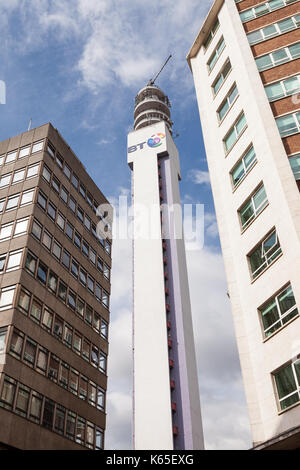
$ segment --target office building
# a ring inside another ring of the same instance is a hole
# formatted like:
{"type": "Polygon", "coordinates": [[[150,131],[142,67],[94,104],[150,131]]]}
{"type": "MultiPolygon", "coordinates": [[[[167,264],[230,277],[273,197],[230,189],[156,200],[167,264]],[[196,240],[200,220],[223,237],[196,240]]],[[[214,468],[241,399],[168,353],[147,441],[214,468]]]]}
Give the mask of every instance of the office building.
{"type": "Polygon", "coordinates": [[[299,317],[300,295],[300,197],[300,102],[299,98],[300,70],[300,3],[296,0],[272,0],[268,2],[253,0],[215,0],[189,52],[187,59],[193,73],[224,260],[234,323],[255,449],[300,449],[300,321],[299,317]]]}
{"type": "Polygon", "coordinates": [[[182,219],[180,211],[172,208],[180,207],[179,181],[180,177],[179,155],[172,137],[172,122],[170,116],[170,104],[166,95],[151,81],[136,96],[134,115],[134,130],[128,134],[128,163],[132,171],[132,192],[134,211],[133,250],[133,314],[134,400],[133,405],[134,449],[203,449],[203,438],[194,341],[184,240],[182,236],[182,219]]]}
{"type": "Polygon", "coordinates": [[[111,240],[97,232],[97,225],[100,219],[96,213],[97,207],[107,201],[78,159],[56,129],[50,123],[0,142],[0,423],[0,447],[4,449],[67,449],[102,449],[104,445],[105,415],[105,396],[107,380],[107,366],[111,252],[111,240]]]}

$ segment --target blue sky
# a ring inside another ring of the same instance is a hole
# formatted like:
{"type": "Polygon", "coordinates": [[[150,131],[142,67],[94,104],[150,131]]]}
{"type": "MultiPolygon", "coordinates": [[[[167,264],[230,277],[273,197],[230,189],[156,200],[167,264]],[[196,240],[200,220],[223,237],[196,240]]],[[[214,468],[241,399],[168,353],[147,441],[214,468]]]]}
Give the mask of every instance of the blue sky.
{"type": "MultiPolygon", "coordinates": [[[[128,194],[131,174],[126,162],[126,134],[132,129],[134,99],[136,94],[159,69],[170,52],[174,56],[156,82],[169,96],[175,133],[180,133],[175,142],[180,152],[182,173],[181,192],[183,201],[199,202],[205,205],[206,236],[204,249],[188,255],[188,264],[196,342],[205,437],[207,448],[246,448],[250,446],[249,427],[229,305],[226,295],[226,284],[201,131],[192,75],[188,67],[185,57],[211,5],[212,0],[170,0],[146,2],[142,0],[28,0],[0,0],[0,80],[5,81],[7,90],[6,105],[0,105],[0,141],[27,130],[30,117],[34,128],[50,121],[59,131],[86,167],[89,173],[106,196],[114,200],[121,194],[128,194]],[[217,418],[218,430],[214,429],[217,418]]],[[[131,246],[125,242],[114,242],[113,265],[108,406],[108,427],[106,444],[108,448],[131,448],[131,283],[131,246]]]]}

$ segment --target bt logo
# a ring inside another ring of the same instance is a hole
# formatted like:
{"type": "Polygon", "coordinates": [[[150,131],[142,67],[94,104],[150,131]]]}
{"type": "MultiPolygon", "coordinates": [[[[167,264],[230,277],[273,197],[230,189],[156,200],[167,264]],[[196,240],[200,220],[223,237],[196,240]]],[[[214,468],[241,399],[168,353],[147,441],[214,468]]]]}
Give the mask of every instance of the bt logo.
{"type": "Polygon", "coordinates": [[[162,145],[162,139],[166,138],[165,137],[165,134],[161,133],[158,133],[153,135],[146,141],[148,142],[143,142],[139,144],[132,146],[128,148],[128,153],[130,153],[135,152],[138,148],[143,149],[145,144],[147,143],[147,145],[151,148],[156,148],[162,145]]]}

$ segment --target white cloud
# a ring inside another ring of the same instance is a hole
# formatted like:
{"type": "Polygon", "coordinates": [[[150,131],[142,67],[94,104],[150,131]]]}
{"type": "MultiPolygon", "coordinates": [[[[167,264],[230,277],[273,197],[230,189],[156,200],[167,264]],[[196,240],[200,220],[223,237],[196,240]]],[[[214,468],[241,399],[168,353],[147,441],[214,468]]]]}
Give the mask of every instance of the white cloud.
{"type": "Polygon", "coordinates": [[[210,185],[210,181],[209,172],[196,169],[192,169],[194,170],[190,170],[188,174],[188,178],[192,180],[194,184],[203,184],[210,185]]]}

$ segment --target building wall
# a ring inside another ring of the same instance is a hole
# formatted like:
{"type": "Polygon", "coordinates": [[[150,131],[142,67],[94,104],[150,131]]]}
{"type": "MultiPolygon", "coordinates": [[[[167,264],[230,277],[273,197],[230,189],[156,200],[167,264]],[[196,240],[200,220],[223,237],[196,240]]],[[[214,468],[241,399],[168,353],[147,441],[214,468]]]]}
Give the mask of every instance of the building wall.
{"type": "MultiPolygon", "coordinates": [[[[254,443],[265,441],[299,423],[300,413],[298,406],[283,413],[279,412],[272,376],[272,372],[299,353],[299,317],[273,336],[264,341],[258,310],[261,305],[289,281],[292,285],[297,305],[300,306],[300,286],[299,282],[300,252],[299,240],[300,228],[300,206],[299,193],[288,160],[284,143],[281,138],[262,83],[277,78],[276,69],[284,68],[283,77],[291,68],[295,69],[297,60],[269,70],[260,76],[237,9],[242,9],[258,3],[242,1],[236,5],[234,0],[219,2],[220,10],[218,15],[220,26],[206,52],[203,47],[190,58],[197,96],[214,199],[238,346],[254,443]],[[276,227],[283,254],[263,273],[253,281],[249,271],[247,256],[274,226],[276,227]],[[264,183],[269,204],[242,234],[237,211],[258,186],[260,182],[264,183]],[[252,141],[258,161],[242,182],[233,190],[229,173],[252,141]],[[225,153],[223,139],[243,109],[248,125],[229,153],[225,153]],[[228,93],[234,82],[238,85],[239,96],[222,122],[218,122],[216,111],[228,93]],[[214,99],[211,86],[229,56],[232,66],[232,70],[214,99]],[[223,34],[226,45],[213,70],[209,74],[206,63],[223,34]]],[[[254,20],[255,28],[276,20],[282,9],[254,20]]],[[[295,11],[300,3],[296,3],[285,8],[295,11]]],[[[214,17],[208,20],[213,23],[214,17]]]]}

